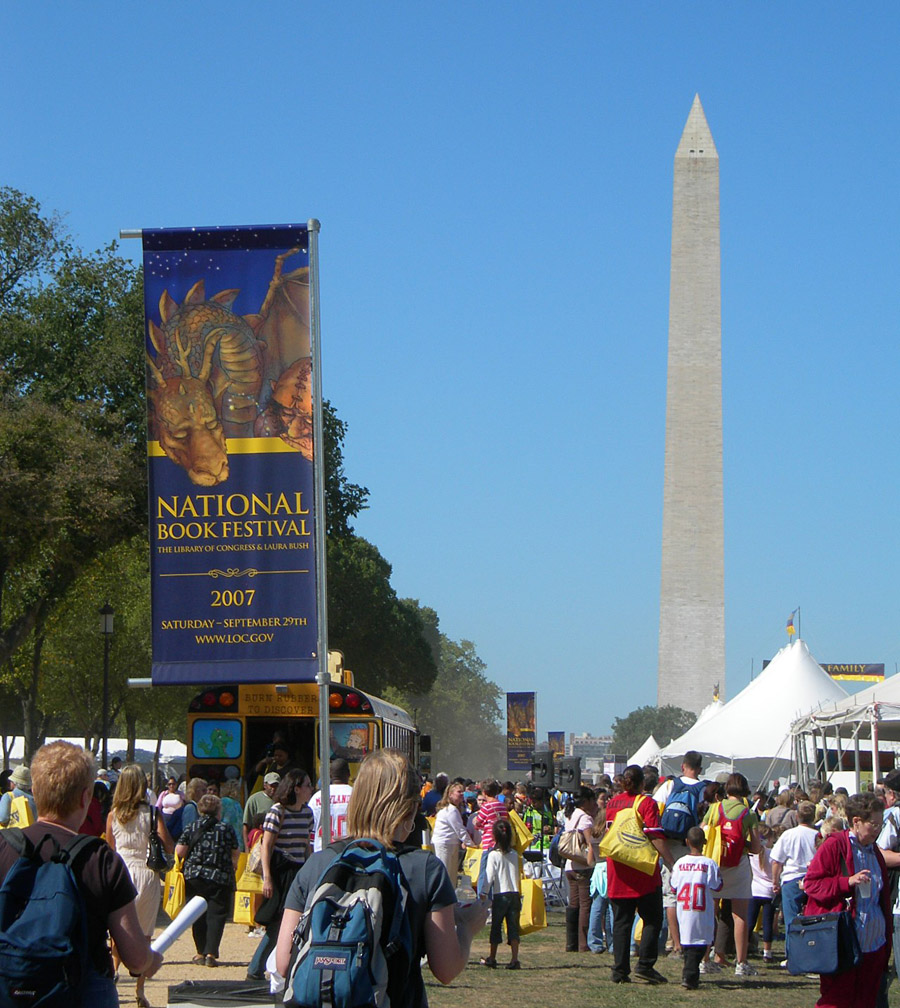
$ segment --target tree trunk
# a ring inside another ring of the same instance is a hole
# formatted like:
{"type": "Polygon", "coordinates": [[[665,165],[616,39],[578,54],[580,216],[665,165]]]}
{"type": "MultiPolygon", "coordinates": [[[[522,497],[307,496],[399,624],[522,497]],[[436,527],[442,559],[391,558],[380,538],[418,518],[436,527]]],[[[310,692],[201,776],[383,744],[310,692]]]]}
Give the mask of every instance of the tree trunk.
{"type": "Polygon", "coordinates": [[[35,629],[34,640],[34,646],[29,687],[21,700],[23,711],[23,758],[26,765],[30,765],[34,753],[41,744],[42,738],[43,718],[40,714],[38,707],[37,700],[40,677],[41,660],[44,635],[43,626],[35,629]]]}
{"type": "Polygon", "coordinates": [[[156,791],[160,791],[160,776],[159,769],[162,738],[161,733],[157,739],[152,771],[153,779],[152,787],[156,791]]]}
{"type": "Polygon", "coordinates": [[[126,711],[125,715],[127,748],[126,755],[126,763],[134,763],[135,759],[136,737],[136,717],[126,711]]]}

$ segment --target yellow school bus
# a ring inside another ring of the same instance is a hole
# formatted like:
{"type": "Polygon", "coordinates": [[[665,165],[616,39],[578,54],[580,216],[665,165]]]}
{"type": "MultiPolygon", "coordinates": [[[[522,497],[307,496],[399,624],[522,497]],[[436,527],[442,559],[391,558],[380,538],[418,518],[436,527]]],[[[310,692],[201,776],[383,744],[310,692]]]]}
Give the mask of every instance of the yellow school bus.
{"type": "MultiPolygon", "coordinates": [[[[268,758],[276,739],[286,745],[292,767],[303,767],[315,781],[319,776],[319,688],[316,683],[270,684],[253,683],[207,687],[189,702],[187,777],[201,777],[209,781],[241,778],[250,792],[259,786],[257,767],[268,758]]],[[[352,686],[352,673],[340,671],[329,685],[329,729],[331,758],[347,758],[354,779],[362,756],[377,748],[395,748],[405,753],[417,765],[419,732],[407,711],[352,686]]]]}

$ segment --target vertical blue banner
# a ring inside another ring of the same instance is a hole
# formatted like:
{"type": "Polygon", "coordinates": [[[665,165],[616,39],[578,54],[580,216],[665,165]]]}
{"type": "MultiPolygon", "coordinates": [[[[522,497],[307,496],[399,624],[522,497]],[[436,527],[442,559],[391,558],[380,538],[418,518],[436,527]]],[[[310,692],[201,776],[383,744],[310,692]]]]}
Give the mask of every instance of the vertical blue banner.
{"type": "Polygon", "coordinates": [[[535,746],[536,720],[536,694],[532,692],[507,693],[507,769],[511,771],[531,771],[532,754],[535,746]]]}
{"type": "Polygon", "coordinates": [[[306,225],[143,230],[148,408],[148,451],[154,683],[298,682],[315,680],[317,629],[314,532],[313,407],[310,353],[309,247],[306,225]]]}

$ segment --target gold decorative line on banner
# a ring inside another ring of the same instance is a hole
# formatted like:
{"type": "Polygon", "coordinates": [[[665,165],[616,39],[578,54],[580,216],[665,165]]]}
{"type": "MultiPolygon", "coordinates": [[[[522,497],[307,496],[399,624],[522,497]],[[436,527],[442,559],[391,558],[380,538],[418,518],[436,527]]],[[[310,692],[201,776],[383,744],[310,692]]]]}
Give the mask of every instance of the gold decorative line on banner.
{"type": "Polygon", "coordinates": [[[214,569],[203,572],[173,573],[161,573],[159,577],[187,577],[206,576],[215,579],[222,577],[230,578],[246,576],[253,577],[266,574],[309,574],[310,570],[284,570],[262,571],[252,568],[241,570],[237,568],[230,568],[226,570],[214,569]]]}
{"type": "MultiPolygon", "coordinates": [[[[290,453],[299,454],[298,449],[286,443],[280,437],[252,437],[236,438],[226,438],[226,448],[227,454],[237,455],[246,454],[263,454],[290,453]]],[[[147,453],[149,457],[165,457],[165,453],[156,440],[147,441],[147,453]]]]}

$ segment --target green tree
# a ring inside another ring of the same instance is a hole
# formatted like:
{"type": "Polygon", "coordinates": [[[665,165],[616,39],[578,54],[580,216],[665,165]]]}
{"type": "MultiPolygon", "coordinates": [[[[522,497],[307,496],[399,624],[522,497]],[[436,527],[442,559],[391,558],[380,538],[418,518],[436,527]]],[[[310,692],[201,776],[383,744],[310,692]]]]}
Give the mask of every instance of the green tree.
{"type": "Polygon", "coordinates": [[[344,472],[343,443],[349,426],[339,418],[330,400],[324,400],[323,405],[323,417],[326,523],[326,532],[329,537],[344,537],[352,534],[353,527],[350,521],[368,506],[369,489],[350,482],[344,472]]]}
{"type": "Polygon", "coordinates": [[[648,705],[638,708],[623,718],[616,718],[612,724],[613,734],[613,748],[616,753],[627,757],[636,752],[652,733],[659,745],[666,745],[689,729],[696,722],[696,715],[684,709],[670,705],[658,707],[648,705]]]}
{"type": "Polygon", "coordinates": [[[416,710],[419,729],[432,737],[432,769],[456,775],[482,777],[488,774],[499,775],[505,768],[505,736],[500,727],[502,690],[486,676],[486,665],[478,655],[472,642],[465,640],[455,642],[440,632],[438,617],[433,609],[422,607],[414,600],[405,600],[406,604],[419,613],[424,629],[425,638],[433,649],[437,666],[437,676],[428,692],[398,691],[389,693],[388,698],[411,710],[416,710]]]}
{"type": "Polygon", "coordinates": [[[86,256],[73,250],[55,217],[43,215],[37,202],[12,189],[0,189],[0,668],[34,634],[33,654],[39,662],[44,624],[56,604],[91,560],[144,525],[147,508],[143,457],[143,369],[136,365],[142,330],[140,272],[109,249],[86,256]]]}
{"type": "Polygon", "coordinates": [[[362,688],[380,695],[389,687],[411,692],[427,692],[438,673],[431,649],[423,634],[423,623],[416,607],[398,598],[390,582],[391,566],[372,543],[355,535],[328,538],[328,631],[329,647],[344,652],[347,666],[354,670],[357,684],[362,688]]]}

